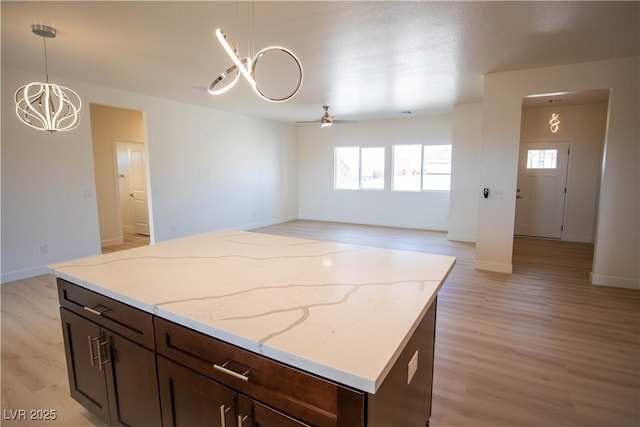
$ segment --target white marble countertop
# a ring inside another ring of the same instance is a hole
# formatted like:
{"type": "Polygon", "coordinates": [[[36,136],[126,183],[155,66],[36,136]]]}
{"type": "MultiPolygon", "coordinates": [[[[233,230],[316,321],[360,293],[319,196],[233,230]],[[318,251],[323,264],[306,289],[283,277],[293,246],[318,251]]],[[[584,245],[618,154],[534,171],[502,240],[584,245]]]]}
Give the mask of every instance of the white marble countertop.
{"type": "Polygon", "coordinates": [[[318,241],[233,230],[224,230],[50,266],[55,276],[256,353],[360,390],[375,393],[435,297],[455,262],[453,257],[318,241]]]}

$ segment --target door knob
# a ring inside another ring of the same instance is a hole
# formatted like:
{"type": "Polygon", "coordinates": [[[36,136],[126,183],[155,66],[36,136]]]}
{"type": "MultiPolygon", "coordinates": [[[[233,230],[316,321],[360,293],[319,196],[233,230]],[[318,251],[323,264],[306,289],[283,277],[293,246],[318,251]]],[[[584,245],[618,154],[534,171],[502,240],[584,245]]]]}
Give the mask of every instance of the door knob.
{"type": "Polygon", "coordinates": [[[133,195],[135,194],[131,193],[128,195],[133,198],[135,196],[133,195]]]}

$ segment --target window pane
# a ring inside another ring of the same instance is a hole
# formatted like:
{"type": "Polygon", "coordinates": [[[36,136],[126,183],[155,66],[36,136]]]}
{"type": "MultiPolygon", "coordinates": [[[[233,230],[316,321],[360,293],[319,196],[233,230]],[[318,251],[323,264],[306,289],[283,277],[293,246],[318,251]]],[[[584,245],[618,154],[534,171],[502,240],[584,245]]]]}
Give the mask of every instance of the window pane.
{"type": "Polygon", "coordinates": [[[541,150],[528,150],[527,165],[527,169],[557,169],[557,159],[558,149],[543,149],[541,150]]]}
{"type": "Polygon", "coordinates": [[[361,188],[376,189],[384,189],[384,177],[385,161],[384,156],[385,152],[384,147],[377,147],[373,148],[361,148],[361,188]]]}
{"type": "Polygon", "coordinates": [[[359,147],[335,147],[335,163],[334,167],[335,171],[335,189],[359,189],[359,157],[360,151],[359,147]]]}
{"type": "Polygon", "coordinates": [[[451,145],[424,145],[423,168],[423,179],[422,186],[423,190],[450,190],[451,168],[451,162],[452,150],[451,145]]]}
{"type": "Polygon", "coordinates": [[[398,191],[420,191],[421,158],[422,150],[421,145],[395,145],[393,148],[393,190],[398,191]]]}

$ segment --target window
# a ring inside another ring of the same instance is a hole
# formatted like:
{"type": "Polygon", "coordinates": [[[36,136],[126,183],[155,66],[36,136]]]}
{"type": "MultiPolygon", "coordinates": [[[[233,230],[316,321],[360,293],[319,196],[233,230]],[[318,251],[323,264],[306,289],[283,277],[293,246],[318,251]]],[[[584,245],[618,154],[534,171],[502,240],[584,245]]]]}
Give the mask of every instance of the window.
{"type": "Polygon", "coordinates": [[[452,150],[451,145],[425,145],[423,148],[423,163],[422,190],[450,190],[451,172],[451,166],[452,150]]]}
{"type": "Polygon", "coordinates": [[[452,150],[451,145],[394,145],[393,150],[393,191],[450,190],[451,166],[451,160],[452,150]]]}
{"type": "Polygon", "coordinates": [[[527,159],[527,169],[557,169],[557,163],[558,149],[541,149],[539,150],[528,150],[527,159]]]}
{"type": "Polygon", "coordinates": [[[421,145],[395,145],[393,148],[393,168],[394,172],[393,179],[393,190],[400,191],[420,191],[421,187],[421,162],[422,149],[421,145]]]}
{"type": "Polygon", "coordinates": [[[385,150],[384,147],[377,147],[373,148],[361,148],[361,188],[374,189],[384,189],[384,177],[385,161],[384,154],[385,150]]]}
{"type": "Polygon", "coordinates": [[[365,148],[355,147],[335,147],[335,160],[334,165],[335,181],[334,185],[335,189],[384,189],[384,177],[385,161],[384,157],[385,151],[384,147],[369,147],[365,148]]]}

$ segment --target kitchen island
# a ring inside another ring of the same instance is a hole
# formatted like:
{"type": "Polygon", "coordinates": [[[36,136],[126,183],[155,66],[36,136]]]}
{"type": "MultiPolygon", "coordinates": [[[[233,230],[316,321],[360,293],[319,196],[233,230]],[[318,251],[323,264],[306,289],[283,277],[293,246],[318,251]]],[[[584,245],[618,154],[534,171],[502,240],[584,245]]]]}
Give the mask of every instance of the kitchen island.
{"type": "Polygon", "coordinates": [[[318,241],[233,230],[224,230],[51,266],[59,284],[61,312],[72,396],[112,424],[181,425],[210,424],[224,426],[423,426],[429,424],[436,298],[456,259],[452,257],[318,241]],[[126,407],[133,398],[138,416],[126,407]]]}

